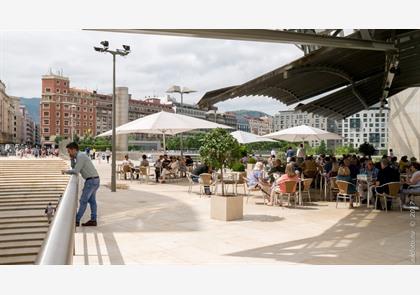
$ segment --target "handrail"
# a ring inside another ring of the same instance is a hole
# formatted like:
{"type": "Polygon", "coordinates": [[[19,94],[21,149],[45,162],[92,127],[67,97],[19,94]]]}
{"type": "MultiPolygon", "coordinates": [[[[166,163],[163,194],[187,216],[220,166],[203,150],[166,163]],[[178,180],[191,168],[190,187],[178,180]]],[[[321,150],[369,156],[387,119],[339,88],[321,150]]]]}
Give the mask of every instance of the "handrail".
{"type": "Polygon", "coordinates": [[[44,240],[40,251],[35,262],[38,265],[68,265],[72,264],[74,251],[75,218],[76,214],[79,188],[79,177],[76,175],[72,175],[68,183],[65,191],[59,202],[55,215],[48,232],[44,240]]]}

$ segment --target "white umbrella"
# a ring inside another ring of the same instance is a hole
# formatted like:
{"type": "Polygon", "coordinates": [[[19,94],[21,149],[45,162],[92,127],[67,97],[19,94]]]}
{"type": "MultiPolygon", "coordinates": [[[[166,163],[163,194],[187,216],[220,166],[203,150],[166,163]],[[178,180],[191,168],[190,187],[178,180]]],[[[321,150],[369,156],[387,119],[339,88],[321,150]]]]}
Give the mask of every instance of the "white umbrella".
{"type": "MultiPolygon", "coordinates": [[[[161,111],[161,112],[146,116],[127,123],[116,128],[116,134],[142,133],[155,134],[163,134],[163,139],[164,151],[166,148],[165,135],[172,135],[197,129],[207,129],[222,128],[226,129],[233,128],[228,126],[211,122],[209,121],[183,115],[161,111]]],[[[112,130],[108,131],[97,136],[97,137],[110,136],[112,135],[112,130]]]]}
{"type": "Polygon", "coordinates": [[[343,138],[337,134],[333,133],[313,127],[305,125],[301,125],[299,126],[293,127],[265,135],[262,137],[270,138],[287,141],[291,142],[295,142],[317,140],[339,140],[343,138]]]}
{"type": "Polygon", "coordinates": [[[275,140],[274,140],[257,135],[248,132],[240,131],[235,131],[230,134],[241,144],[245,144],[257,142],[275,142],[275,140]]]}

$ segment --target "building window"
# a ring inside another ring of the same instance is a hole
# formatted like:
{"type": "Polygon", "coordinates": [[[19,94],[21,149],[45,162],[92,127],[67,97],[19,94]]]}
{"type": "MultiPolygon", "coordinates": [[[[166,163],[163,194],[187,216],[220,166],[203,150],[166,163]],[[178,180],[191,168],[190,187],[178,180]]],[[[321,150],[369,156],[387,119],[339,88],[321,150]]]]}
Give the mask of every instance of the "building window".
{"type": "Polygon", "coordinates": [[[49,133],[49,128],[45,128],[43,129],[44,133],[49,133]]]}
{"type": "Polygon", "coordinates": [[[56,93],[60,93],[60,89],[58,87],[56,90],[56,93]]]}
{"type": "Polygon", "coordinates": [[[45,88],[45,92],[51,92],[51,89],[49,88],[45,88]]]}
{"type": "Polygon", "coordinates": [[[64,94],[67,94],[67,90],[65,88],[63,91],[64,94]]]}
{"type": "Polygon", "coordinates": [[[65,80],[63,83],[64,86],[67,86],[67,82],[65,80]]]}
{"type": "Polygon", "coordinates": [[[49,112],[45,112],[42,114],[46,117],[49,117],[49,112]]]}
{"type": "Polygon", "coordinates": [[[83,109],[83,112],[87,112],[87,108],[85,106],[83,109]]]}
{"type": "Polygon", "coordinates": [[[50,104],[48,103],[44,103],[43,106],[45,108],[49,108],[50,106],[50,104]]]}
{"type": "Polygon", "coordinates": [[[64,129],[64,134],[69,134],[69,129],[65,128],[64,129]]]}
{"type": "Polygon", "coordinates": [[[64,117],[69,117],[69,113],[64,113],[64,117]]]}
{"type": "Polygon", "coordinates": [[[49,125],[49,121],[50,120],[46,119],[42,122],[46,125],[49,125]]]}
{"type": "Polygon", "coordinates": [[[64,122],[64,126],[69,126],[69,121],[65,120],[64,122]]]}

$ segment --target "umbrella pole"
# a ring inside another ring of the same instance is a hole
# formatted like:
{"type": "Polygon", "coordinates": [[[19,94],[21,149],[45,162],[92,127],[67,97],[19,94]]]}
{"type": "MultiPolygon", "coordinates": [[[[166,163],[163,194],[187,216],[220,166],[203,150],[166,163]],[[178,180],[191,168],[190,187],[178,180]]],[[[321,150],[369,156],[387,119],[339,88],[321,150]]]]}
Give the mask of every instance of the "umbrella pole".
{"type": "Polygon", "coordinates": [[[163,143],[164,155],[166,152],[166,143],[165,136],[165,132],[163,132],[163,143]]]}

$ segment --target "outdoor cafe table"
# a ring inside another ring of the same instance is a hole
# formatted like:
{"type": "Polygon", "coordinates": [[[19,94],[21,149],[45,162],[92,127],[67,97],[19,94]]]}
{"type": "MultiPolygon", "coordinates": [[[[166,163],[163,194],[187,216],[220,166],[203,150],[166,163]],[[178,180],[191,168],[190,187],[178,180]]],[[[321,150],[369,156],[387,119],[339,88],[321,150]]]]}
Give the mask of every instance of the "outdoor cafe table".
{"type": "Polygon", "coordinates": [[[373,179],[367,175],[365,174],[358,174],[357,177],[357,185],[360,183],[366,183],[367,185],[367,208],[370,208],[370,199],[372,196],[372,191],[373,183],[375,179],[373,179]]]}

